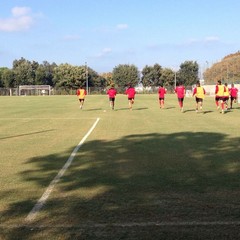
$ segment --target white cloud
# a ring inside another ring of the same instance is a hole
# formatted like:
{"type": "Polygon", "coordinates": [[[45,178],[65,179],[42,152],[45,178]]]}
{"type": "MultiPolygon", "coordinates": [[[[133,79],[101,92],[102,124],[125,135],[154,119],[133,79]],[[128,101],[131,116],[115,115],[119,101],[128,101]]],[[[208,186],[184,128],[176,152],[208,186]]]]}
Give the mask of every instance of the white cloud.
{"type": "Polygon", "coordinates": [[[98,54],[97,57],[100,58],[105,56],[111,53],[112,51],[112,49],[110,48],[105,48],[101,51],[102,52],[98,54]]]}
{"type": "Polygon", "coordinates": [[[31,9],[27,7],[13,7],[11,11],[12,15],[10,18],[2,19],[0,19],[0,31],[12,32],[17,31],[21,31],[29,29],[33,24],[33,18],[31,15],[31,9]]]}
{"type": "Polygon", "coordinates": [[[118,24],[117,27],[118,30],[123,30],[128,28],[128,25],[126,24],[118,24]]]}
{"type": "Polygon", "coordinates": [[[218,42],[220,40],[219,37],[215,36],[209,36],[205,38],[204,41],[207,42],[218,42]]]}
{"type": "Polygon", "coordinates": [[[28,7],[14,7],[14,9],[13,7],[11,11],[13,16],[14,17],[18,17],[28,15],[30,12],[31,14],[31,9],[28,7]]]}
{"type": "Polygon", "coordinates": [[[64,35],[64,40],[69,41],[79,40],[81,37],[78,35],[66,35],[65,37],[64,35]]]}
{"type": "Polygon", "coordinates": [[[219,37],[215,36],[208,36],[202,39],[192,38],[187,41],[187,45],[197,44],[206,43],[219,42],[220,38],[219,40],[219,37]]]}

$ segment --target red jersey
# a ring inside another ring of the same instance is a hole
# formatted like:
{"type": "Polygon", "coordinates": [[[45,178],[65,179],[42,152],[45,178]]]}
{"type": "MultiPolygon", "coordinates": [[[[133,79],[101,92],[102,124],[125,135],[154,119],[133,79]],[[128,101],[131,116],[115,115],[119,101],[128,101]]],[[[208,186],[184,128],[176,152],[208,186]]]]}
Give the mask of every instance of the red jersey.
{"type": "Polygon", "coordinates": [[[238,89],[234,87],[232,88],[229,89],[229,90],[231,97],[237,97],[238,93],[238,89]]]}
{"type": "Polygon", "coordinates": [[[135,89],[133,87],[129,87],[126,91],[125,93],[128,95],[128,98],[134,98],[136,93],[135,89]]]}
{"type": "Polygon", "coordinates": [[[167,92],[166,88],[162,87],[159,87],[158,94],[159,94],[159,98],[164,98],[164,97],[167,92]]]}
{"type": "Polygon", "coordinates": [[[176,93],[178,98],[184,98],[185,94],[185,87],[182,85],[178,86],[175,88],[175,93],[176,93]]]}
{"type": "Polygon", "coordinates": [[[107,93],[110,99],[111,98],[115,98],[116,94],[117,94],[117,90],[113,88],[110,88],[107,92],[107,93]]]}

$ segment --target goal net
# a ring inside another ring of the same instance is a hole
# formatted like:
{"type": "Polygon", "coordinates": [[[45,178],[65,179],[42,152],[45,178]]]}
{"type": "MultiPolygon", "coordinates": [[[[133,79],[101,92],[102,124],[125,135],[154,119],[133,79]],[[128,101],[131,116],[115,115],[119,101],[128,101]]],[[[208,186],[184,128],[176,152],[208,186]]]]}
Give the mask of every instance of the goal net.
{"type": "Polygon", "coordinates": [[[19,96],[23,95],[27,96],[28,95],[50,95],[51,93],[51,86],[49,85],[20,85],[19,88],[19,96]]]}

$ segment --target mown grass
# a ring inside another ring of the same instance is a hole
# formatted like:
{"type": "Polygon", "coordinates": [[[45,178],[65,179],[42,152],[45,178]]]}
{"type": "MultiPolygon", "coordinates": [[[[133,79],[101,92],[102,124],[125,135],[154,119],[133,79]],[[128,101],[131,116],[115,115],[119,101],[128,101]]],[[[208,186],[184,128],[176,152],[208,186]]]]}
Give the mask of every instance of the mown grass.
{"type": "Polygon", "coordinates": [[[107,96],[87,96],[83,111],[79,109],[76,96],[26,97],[1,97],[0,126],[1,157],[0,180],[0,239],[156,239],[235,239],[239,237],[239,225],[201,225],[191,223],[218,222],[240,222],[239,190],[240,152],[239,121],[240,109],[236,104],[234,109],[223,115],[216,110],[213,98],[206,98],[204,102],[204,112],[195,114],[195,103],[193,98],[185,98],[185,113],[180,113],[175,95],[167,95],[164,109],[159,109],[157,95],[137,95],[133,111],[129,111],[126,96],[117,95],[115,111],[110,110],[107,96]],[[61,180],[55,187],[46,204],[32,224],[26,225],[25,218],[55,176],[67,160],[73,150],[99,116],[100,122],[76,155],[74,161],[61,180]]]}

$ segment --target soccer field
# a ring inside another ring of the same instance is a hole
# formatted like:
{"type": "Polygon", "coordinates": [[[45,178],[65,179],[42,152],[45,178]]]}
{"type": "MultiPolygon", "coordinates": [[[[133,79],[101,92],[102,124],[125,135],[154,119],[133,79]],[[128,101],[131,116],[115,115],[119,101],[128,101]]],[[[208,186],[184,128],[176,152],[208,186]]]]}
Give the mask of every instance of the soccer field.
{"type": "Polygon", "coordinates": [[[175,95],[166,95],[165,109],[159,108],[157,95],[136,95],[133,111],[129,111],[127,97],[123,95],[117,95],[115,111],[110,110],[107,96],[91,95],[86,98],[83,109],[79,109],[79,104],[76,96],[7,97],[0,97],[0,153],[1,164],[0,173],[0,239],[151,239],[240,239],[240,133],[239,129],[240,107],[236,103],[233,110],[221,114],[216,109],[214,98],[208,96],[204,101],[203,112],[195,113],[195,98],[184,98],[184,113],[180,112],[175,95]],[[44,199],[29,220],[28,216],[45,192],[44,199]],[[53,181],[58,174],[58,181],[53,181]]]}

